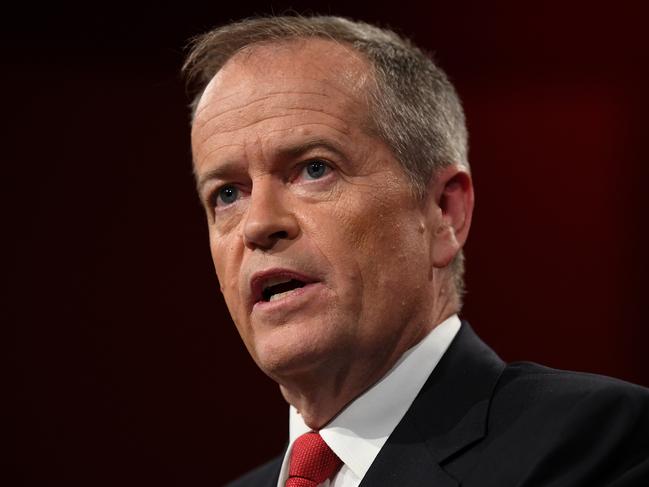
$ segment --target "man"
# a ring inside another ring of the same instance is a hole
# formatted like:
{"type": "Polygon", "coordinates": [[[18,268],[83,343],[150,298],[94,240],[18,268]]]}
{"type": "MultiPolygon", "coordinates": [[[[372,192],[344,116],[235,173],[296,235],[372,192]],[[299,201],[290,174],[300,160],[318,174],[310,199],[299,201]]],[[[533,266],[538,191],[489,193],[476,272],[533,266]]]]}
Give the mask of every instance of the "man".
{"type": "Polygon", "coordinates": [[[193,106],[192,147],[199,194],[207,213],[211,250],[222,293],[244,343],[258,366],[278,384],[291,409],[289,445],[282,455],[232,484],[236,486],[350,486],[649,485],[649,394],[645,389],[608,378],[550,370],[533,364],[504,364],[458,317],[462,295],[463,247],[470,227],[474,197],[467,156],[467,137],[461,105],[445,74],[417,48],[390,31],[334,17],[281,17],[246,20],[217,29],[197,39],[184,67],[197,92],[193,106]]]}

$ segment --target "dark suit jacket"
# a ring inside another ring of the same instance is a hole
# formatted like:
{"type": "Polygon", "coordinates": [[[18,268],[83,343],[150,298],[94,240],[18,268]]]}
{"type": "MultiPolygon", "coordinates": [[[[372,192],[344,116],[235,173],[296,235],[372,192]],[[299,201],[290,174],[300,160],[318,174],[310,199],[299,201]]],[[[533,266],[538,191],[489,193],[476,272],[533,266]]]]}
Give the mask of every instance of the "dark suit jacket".
{"type": "MultiPolygon", "coordinates": [[[[588,486],[649,486],[649,390],[608,377],[554,370],[532,363],[505,364],[464,322],[452,344],[429,378],[406,414],[389,438],[362,481],[361,487],[385,486],[394,487],[430,487],[588,486]]],[[[276,487],[283,454],[232,483],[230,487],[276,487]]]]}

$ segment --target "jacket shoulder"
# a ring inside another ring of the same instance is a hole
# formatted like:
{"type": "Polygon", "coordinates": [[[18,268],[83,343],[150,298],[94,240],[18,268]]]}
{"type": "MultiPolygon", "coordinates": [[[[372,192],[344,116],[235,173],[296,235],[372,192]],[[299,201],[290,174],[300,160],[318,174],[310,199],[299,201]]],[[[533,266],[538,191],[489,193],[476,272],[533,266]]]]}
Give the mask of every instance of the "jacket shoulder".
{"type": "Polygon", "coordinates": [[[512,363],[505,368],[492,397],[485,441],[478,449],[482,451],[482,460],[497,463],[506,458],[509,465],[508,472],[512,485],[645,485],[649,478],[649,389],[613,378],[585,373],[555,370],[532,363],[512,363]]]}
{"type": "Polygon", "coordinates": [[[618,415],[623,412],[638,412],[646,406],[649,400],[649,389],[614,378],[595,374],[554,369],[530,362],[517,362],[507,365],[495,390],[494,399],[501,401],[506,400],[512,404],[529,403],[540,408],[556,408],[570,410],[577,406],[601,410],[615,406],[618,415]]]}
{"type": "Polygon", "coordinates": [[[531,363],[513,363],[504,369],[492,399],[490,417],[490,427],[492,431],[512,434],[523,431],[536,433],[533,437],[535,442],[548,444],[566,444],[589,439],[599,445],[605,444],[618,447],[634,443],[647,449],[649,445],[646,440],[649,436],[649,389],[617,379],[593,374],[557,370],[531,363]]]}

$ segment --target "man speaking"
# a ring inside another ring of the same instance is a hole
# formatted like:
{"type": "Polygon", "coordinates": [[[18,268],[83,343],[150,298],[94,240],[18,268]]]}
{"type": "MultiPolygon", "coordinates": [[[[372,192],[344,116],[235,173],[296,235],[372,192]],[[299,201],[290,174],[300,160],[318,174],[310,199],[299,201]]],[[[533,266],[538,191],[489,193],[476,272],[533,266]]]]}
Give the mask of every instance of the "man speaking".
{"type": "Polygon", "coordinates": [[[281,456],[234,482],[234,486],[533,486],[649,486],[649,393],[646,389],[609,378],[552,370],[532,363],[506,364],[458,316],[462,302],[463,247],[470,228],[474,198],[467,153],[467,136],[461,103],[444,73],[420,50],[393,32],[335,17],[275,17],[244,20],[212,31],[195,40],[184,69],[197,94],[193,106],[192,147],[198,190],[207,215],[212,256],[225,301],[247,349],[261,370],[277,382],[290,407],[290,440],[281,456]]]}

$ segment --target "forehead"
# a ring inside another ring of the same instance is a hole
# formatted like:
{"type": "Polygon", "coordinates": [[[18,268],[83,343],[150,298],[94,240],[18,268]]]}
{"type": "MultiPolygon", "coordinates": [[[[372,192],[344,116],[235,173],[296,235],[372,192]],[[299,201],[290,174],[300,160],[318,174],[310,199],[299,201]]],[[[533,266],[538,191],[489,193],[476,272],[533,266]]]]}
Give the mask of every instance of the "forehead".
{"type": "Polygon", "coordinates": [[[370,66],[366,59],[351,47],[333,41],[320,39],[300,39],[252,46],[232,57],[208,84],[198,104],[194,121],[193,133],[214,129],[225,132],[268,118],[273,118],[294,110],[296,116],[300,110],[321,113],[324,117],[334,114],[343,121],[366,116],[368,85],[373,79],[370,66]]]}

